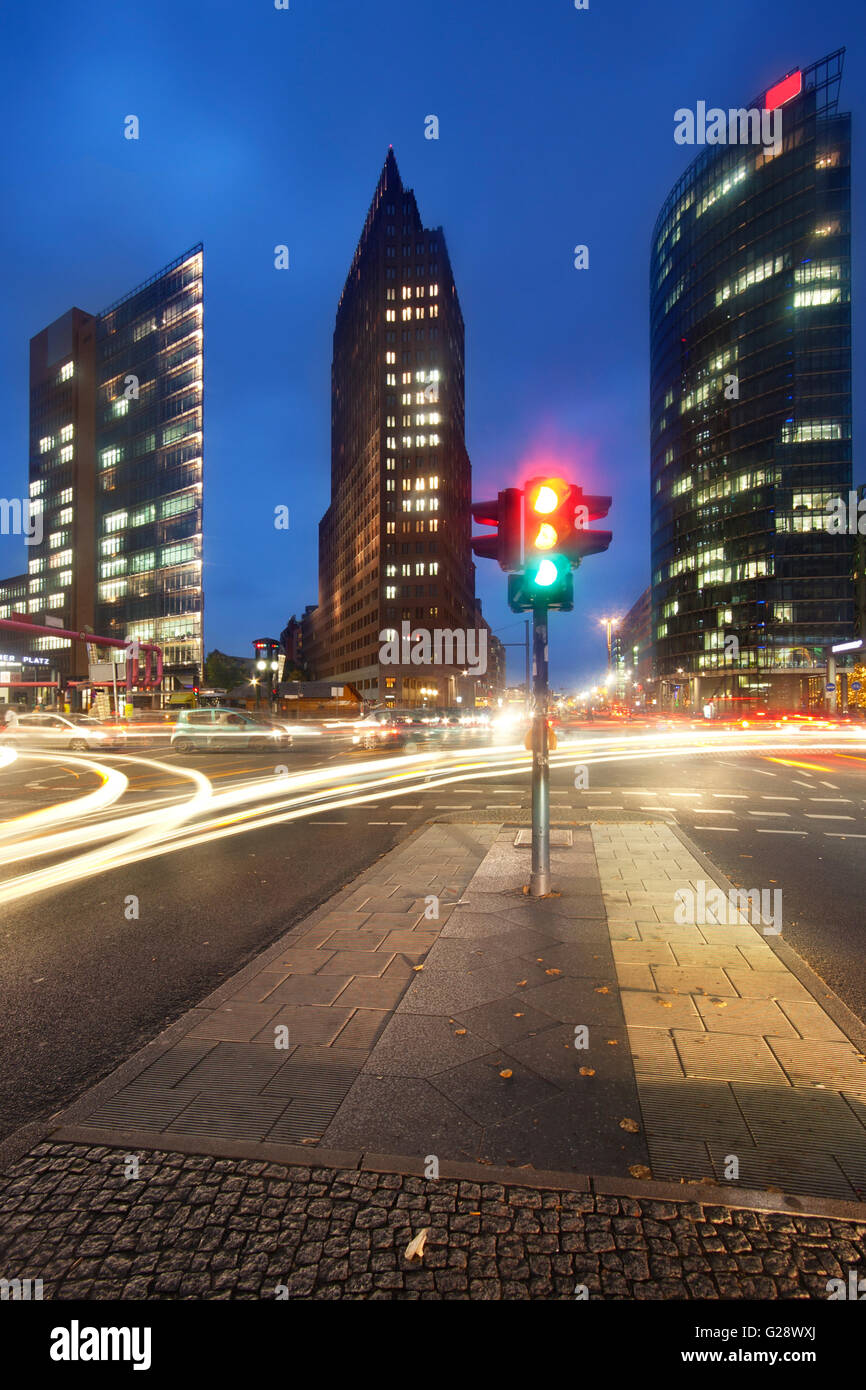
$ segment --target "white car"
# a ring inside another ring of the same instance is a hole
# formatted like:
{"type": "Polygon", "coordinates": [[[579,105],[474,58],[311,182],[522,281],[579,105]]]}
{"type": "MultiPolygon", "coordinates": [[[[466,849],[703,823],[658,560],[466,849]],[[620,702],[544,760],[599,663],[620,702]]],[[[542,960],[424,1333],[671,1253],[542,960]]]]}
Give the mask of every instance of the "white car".
{"type": "Polygon", "coordinates": [[[124,747],[123,733],[116,727],[107,728],[90,716],[78,714],[29,713],[12,716],[11,720],[0,727],[0,742],[9,746],[31,747],[47,751],[56,749],[80,752],[93,751],[107,751],[124,747]]]}

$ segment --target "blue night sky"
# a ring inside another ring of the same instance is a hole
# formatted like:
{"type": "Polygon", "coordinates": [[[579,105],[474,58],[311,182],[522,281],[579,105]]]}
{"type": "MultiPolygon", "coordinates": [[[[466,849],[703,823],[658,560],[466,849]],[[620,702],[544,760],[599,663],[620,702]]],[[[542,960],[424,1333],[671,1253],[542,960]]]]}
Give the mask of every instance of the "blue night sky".
{"type": "MultiPolygon", "coordinates": [[[[854,111],[854,222],[863,222],[864,0],[730,0],[717,6],[695,0],[592,0],[584,13],[569,0],[364,0],[293,0],[287,12],[267,0],[144,0],[138,5],[52,1],[6,8],[0,111],[5,138],[0,256],[6,269],[0,352],[0,495],[23,496],[27,488],[28,338],[72,305],[98,312],[201,239],[205,246],[205,645],[247,655],[254,636],[278,634],[289,615],[317,599],[317,524],[329,500],[331,338],[337,301],[389,143],[427,225],[444,226],[467,327],[467,438],[477,499],[517,480],[531,460],[556,461],[567,475],[614,496],[612,549],[578,571],[575,613],[551,621],[552,679],[560,686],[600,672],[605,660],[601,615],[626,610],[649,581],[648,254],[654,217],[690,157],[672,138],[679,106],[744,104],[793,68],[847,46],[840,108],[854,111]],[[290,506],[290,532],[273,530],[273,508],[290,506]],[[576,243],[590,246],[590,270],[572,268],[576,243]],[[275,271],[273,247],[289,245],[291,269],[275,271]],[[127,114],[141,119],[140,141],[122,138],[127,114]],[[439,116],[439,142],[424,139],[424,118],[439,116]]],[[[486,615],[504,640],[520,641],[523,621],[508,612],[502,572],[482,560],[476,576],[486,615]]],[[[23,569],[21,540],[0,536],[0,575],[23,569]]],[[[855,343],[864,340],[855,256],[855,343]]],[[[522,679],[522,655],[513,652],[508,677],[522,679]]]]}

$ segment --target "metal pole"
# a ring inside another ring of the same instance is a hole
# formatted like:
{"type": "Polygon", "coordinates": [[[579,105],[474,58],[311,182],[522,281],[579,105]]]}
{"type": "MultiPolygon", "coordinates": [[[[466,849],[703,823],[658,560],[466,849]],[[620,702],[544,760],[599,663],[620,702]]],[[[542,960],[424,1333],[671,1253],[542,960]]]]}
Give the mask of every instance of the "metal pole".
{"type": "Polygon", "coordinates": [[[549,768],[547,711],[548,703],[548,614],[546,602],[537,601],[533,609],[533,692],[532,725],[532,855],[530,885],[530,896],[540,897],[550,893],[549,768]]]}
{"type": "Polygon", "coordinates": [[[526,697],[526,708],[528,713],[531,713],[532,703],[531,657],[530,621],[527,618],[525,621],[525,675],[526,697]]]}

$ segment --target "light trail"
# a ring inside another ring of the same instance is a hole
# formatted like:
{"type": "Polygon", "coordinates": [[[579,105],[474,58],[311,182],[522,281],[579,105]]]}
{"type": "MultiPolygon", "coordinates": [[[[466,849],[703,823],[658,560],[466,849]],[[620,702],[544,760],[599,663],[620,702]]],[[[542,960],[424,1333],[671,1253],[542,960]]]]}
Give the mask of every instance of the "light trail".
{"type": "MultiPolygon", "coordinates": [[[[127,789],[128,779],[120,770],[86,758],[75,759],[82,766],[96,773],[101,781],[100,787],[70,802],[59,804],[21,815],[0,823],[0,840],[10,840],[21,834],[22,830],[27,834],[38,833],[50,826],[66,821],[72,817],[101,812],[118,800],[127,789]]],[[[56,755],[24,752],[10,749],[0,751],[9,755],[1,765],[8,766],[14,762],[26,760],[56,764],[56,755]]]]}
{"type": "MultiPolygon", "coordinates": [[[[100,840],[113,841],[86,853],[0,883],[0,902],[9,902],[53,888],[64,887],[103,872],[179,850],[204,846],[232,835],[272,827],[328,810],[344,809],[400,796],[529,770],[531,756],[520,744],[407,755],[383,762],[365,762],[350,768],[331,766],[256,780],[215,793],[209,779],[198,771],[140,758],[123,759],[191,780],[196,785],[192,797],[166,805],[163,798],[101,822],[87,814],[87,823],[18,843],[16,854],[2,854],[2,861],[55,855],[100,840]]],[[[792,740],[790,731],[702,731],[684,736],[681,732],[624,735],[561,742],[551,757],[552,766],[563,767],[579,758],[585,765],[638,761],[653,757],[703,756],[720,752],[762,754],[802,751],[802,739],[792,740]]],[[[864,735],[855,731],[813,732],[809,747],[830,753],[864,743],[864,735]]],[[[32,829],[32,818],[21,817],[2,828],[8,837],[32,829]]],[[[69,804],[44,813],[69,818],[69,804]]]]}

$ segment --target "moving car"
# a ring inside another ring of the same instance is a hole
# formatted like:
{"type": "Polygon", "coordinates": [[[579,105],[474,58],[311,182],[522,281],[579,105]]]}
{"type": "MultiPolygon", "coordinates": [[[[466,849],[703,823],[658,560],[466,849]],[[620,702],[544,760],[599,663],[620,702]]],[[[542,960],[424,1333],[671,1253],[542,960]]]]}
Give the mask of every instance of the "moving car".
{"type": "Polygon", "coordinates": [[[262,716],[254,716],[242,710],[217,707],[202,709],[184,709],[179,712],[176,724],[171,735],[171,748],[183,753],[199,750],[214,751],[218,750],[264,752],[291,747],[291,737],[284,725],[262,716]]]}
{"type": "Polygon", "coordinates": [[[81,714],[29,713],[14,716],[10,722],[0,726],[0,742],[8,745],[34,748],[49,751],[54,749],[78,752],[107,751],[125,747],[125,738],[120,728],[102,724],[93,717],[81,714]]]}
{"type": "Polygon", "coordinates": [[[390,716],[390,712],[380,710],[367,715],[353,726],[352,743],[364,749],[401,746],[405,740],[406,732],[403,726],[390,716]]]}

